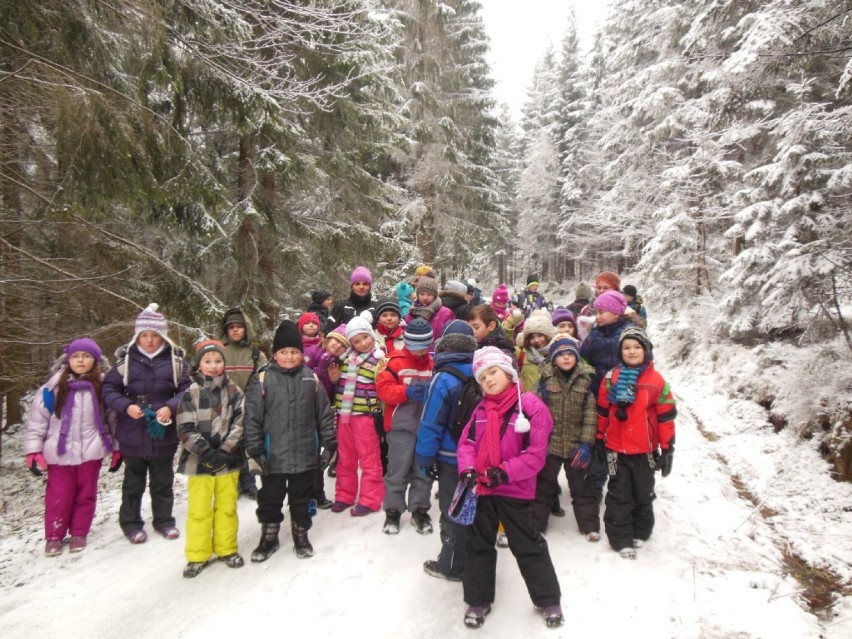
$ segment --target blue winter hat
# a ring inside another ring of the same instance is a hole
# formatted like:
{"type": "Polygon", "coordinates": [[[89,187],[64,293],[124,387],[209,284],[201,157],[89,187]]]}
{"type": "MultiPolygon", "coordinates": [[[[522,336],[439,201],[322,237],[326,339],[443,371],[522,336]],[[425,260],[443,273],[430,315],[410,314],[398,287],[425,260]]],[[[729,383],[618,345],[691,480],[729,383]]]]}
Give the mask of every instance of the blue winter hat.
{"type": "Polygon", "coordinates": [[[416,318],[406,326],[403,335],[403,342],[409,351],[421,351],[426,350],[431,346],[433,339],[433,331],[429,322],[421,318],[416,318]]]}
{"type": "Polygon", "coordinates": [[[452,334],[459,334],[473,336],[474,334],[473,330],[469,323],[459,319],[455,319],[445,325],[442,333],[442,337],[452,334]]]}
{"type": "Polygon", "coordinates": [[[579,345],[577,341],[571,337],[563,333],[559,333],[555,339],[550,344],[548,348],[551,363],[554,363],[557,357],[562,354],[567,353],[573,354],[578,362],[580,361],[579,349],[579,345]]]}

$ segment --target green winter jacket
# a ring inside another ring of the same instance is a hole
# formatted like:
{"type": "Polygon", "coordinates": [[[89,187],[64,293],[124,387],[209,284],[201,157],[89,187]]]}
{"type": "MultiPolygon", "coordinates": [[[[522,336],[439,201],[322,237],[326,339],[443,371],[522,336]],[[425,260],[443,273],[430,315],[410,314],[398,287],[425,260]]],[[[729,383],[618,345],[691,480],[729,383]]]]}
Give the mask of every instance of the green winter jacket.
{"type": "Polygon", "coordinates": [[[540,365],[541,375],[537,393],[546,403],[553,417],[554,426],[548,448],[548,454],[568,459],[570,453],[576,448],[579,442],[594,444],[597,430],[597,422],[595,398],[588,392],[594,370],[582,361],[578,362],[568,380],[547,360],[540,365]]]}

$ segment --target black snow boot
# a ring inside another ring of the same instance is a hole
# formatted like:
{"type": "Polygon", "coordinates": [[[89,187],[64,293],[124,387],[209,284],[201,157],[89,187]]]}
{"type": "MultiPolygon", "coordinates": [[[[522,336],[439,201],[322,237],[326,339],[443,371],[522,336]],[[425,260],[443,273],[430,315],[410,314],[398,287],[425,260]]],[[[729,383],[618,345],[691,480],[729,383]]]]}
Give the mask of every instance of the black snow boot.
{"type": "Polygon", "coordinates": [[[428,513],[424,511],[414,511],[411,515],[411,523],[419,534],[431,534],[433,530],[431,519],[428,513]]]}
{"type": "Polygon", "coordinates": [[[262,562],[268,559],[270,555],[274,553],[279,547],[279,543],[278,536],[280,528],[280,523],[271,523],[269,524],[262,524],[261,537],[259,544],[256,549],[252,552],[251,559],[252,562],[262,562]]]}
{"type": "Polygon", "coordinates": [[[393,535],[398,534],[400,530],[400,526],[401,512],[394,510],[386,510],[386,518],[382,530],[384,534],[393,535]]]}
{"type": "Polygon", "coordinates": [[[294,552],[298,558],[308,558],[313,556],[313,548],[308,538],[308,530],[293,521],[291,527],[292,536],[294,544],[294,552]]]}

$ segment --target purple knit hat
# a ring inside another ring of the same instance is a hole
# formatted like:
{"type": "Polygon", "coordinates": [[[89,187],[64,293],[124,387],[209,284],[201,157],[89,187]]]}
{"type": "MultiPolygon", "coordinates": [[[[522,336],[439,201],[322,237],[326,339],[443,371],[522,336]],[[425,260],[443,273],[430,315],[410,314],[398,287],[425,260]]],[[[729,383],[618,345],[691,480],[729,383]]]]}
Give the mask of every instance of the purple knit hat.
{"type": "Polygon", "coordinates": [[[66,357],[70,357],[74,352],[85,352],[93,356],[96,361],[100,361],[102,357],[102,351],[98,344],[92,339],[88,337],[82,337],[74,340],[65,346],[64,350],[66,357]]]}
{"type": "Polygon", "coordinates": [[[352,272],[350,279],[350,286],[358,282],[367,282],[372,286],[373,280],[372,275],[370,271],[367,267],[363,266],[357,266],[352,272]]]}
{"type": "Polygon", "coordinates": [[[576,320],[573,312],[566,308],[560,308],[553,309],[551,316],[552,323],[554,327],[564,321],[569,321],[576,326],[576,320]]]}
{"type": "Polygon", "coordinates": [[[594,302],[594,310],[608,311],[620,316],[624,313],[627,303],[625,298],[619,291],[607,291],[596,298],[594,302]]]}

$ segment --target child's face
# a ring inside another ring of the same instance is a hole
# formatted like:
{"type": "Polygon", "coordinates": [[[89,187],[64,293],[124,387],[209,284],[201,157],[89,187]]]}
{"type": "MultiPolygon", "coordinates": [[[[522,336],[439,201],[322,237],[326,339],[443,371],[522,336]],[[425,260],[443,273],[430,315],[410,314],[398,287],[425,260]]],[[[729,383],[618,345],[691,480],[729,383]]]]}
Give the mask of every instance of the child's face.
{"type": "Polygon", "coordinates": [[[280,349],[273,354],[274,361],[283,369],[292,369],[297,367],[302,362],[303,354],[299,349],[292,347],[286,347],[281,349],[280,349]]]}
{"type": "Polygon", "coordinates": [[[378,324],[384,326],[388,329],[393,329],[397,327],[400,323],[400,317],[396,312],[392,311],[385,311],[380,314],[378,320],[378,324]]]}
{"type": "Polygon", "coordinates": [[[302,328],[302,334],[307,337],[312,337],[316,336],[319,332],[319,327],[314,321],[309,321],[304,324],[302,328]]]}
{"type": "Polygon", "coordinates": [[[90,353],[83,351],[78,351],[71,354],[68,359],[68,364],[72,372],[76,375],[83,375],[90,372],[93,368],[95,364],[95,358],[90,353]]]}
{"type": "Polygon", "coordinates": [[[330,339],[327,344],[326,351],[330,353],[334,357],[338,358],[344,353],[345,349],[344,345],[336,339],[330,339]]]}
{"type": "Polygon", "coordinates": [[[609,311],[595,310],[596,324],[599,326],[604,326],[613,324],[619,320],[619,316],[609,311]]]}
{"type": "Polygon", "coordinates": [[[539,286],[538,284],[530,284],[532,285],[528,285],[528,290],[533,294],[537,293],[539,286]]]}
{"type": "Polygon", "coordinates": [[[645,357],[644,350],[640,342],[627,338],[622,341],[621,351],[622,359],[626,365],[634,367],[641,365],[643,362],[645,357]]]}
{"type": "Polygon", "coordinates": [[[364,281],[354,282],[351,287],[353,291],[356,295],[363,296],[367,295],[370,291],[371,285],[369,282],[364,281]]]}
{"type": "Polygon", "coordinates": [[[532,333],[529,337],[527,341],[528,346],[536,349],[540,349],[546,345],[547,345],[548,341],[547,337],[543,334],[539,333],[532,333]]]}
{"type": "Polygon", "coordinates": [[[503,369],[498,366],[493,366],[485,370],[481,375],[479,383],[485,394],[490,395],[500,394],[512,384],[512,378],[503,369]]]}
{"type": "Polygon", "coordinates": [[[327,297],[322,303],[322,307],[329,309],[333,306],[333,298],[331,297],[327,297]]]}
{"type": "Polygon", "coordinates": [[[211,351],[204,354],[201,359],[198,366],[199,372],[206,377],[218,377],[223,375],[225,363],[221,354],[215,351],[211,351]]]}
{"type": "Polygon", "coordinates": [[[164,343],[163,337],[155,331],[142,331],[139,335],[137,342],[138,347],[146,353],[155,353],[164,343]]]}
{"type": "Polygon", "coordinates": [[[354,337],[350,340],[350,344],[355,351],[359,353],[366,353],[374,349],[375,342],[374,338],[365,332],[354,337]]]}
{"type": "Polygon", "coordinates": [[[408,349],[411,355],[416,358],[423,358],[429,356],[429,350],[427,347],[426,349],[412,350],[408,349]]]}
{"type": "Polygon", "coordinates": [[[493,321],[486,325],[480,318],[474,318],[468,322],[474,333],[474,337],[478,342],[486,338],[496,327],[496,323],[493,321]]]}
{"type": "Polygon", "coordinates": [[[566,371],[570,371],[576,366],[577,360],[573,352],[563,352],[556,356],[554,363],[559,370],[566,371]]]}
{"type": "Polygon", "coordinates": [[[429,291],[424,291],[417,293],[417,300],[419,304],[423,306],[427,306],[435,300],[436,296],[435,294],[429,291]]]}
{"type": "Polygon", "coordinates": [[[233,322],[227,325],[227,333],[230,341],[236,343],[242,341],[246,336],[246,329],[244,325],[237,322],[233,322]]]}
{"type": "Polygon", "coordinates": [[[574,337],[576,336],[576,328],[573,323],[568,320],[560,321],[555,328],[557,333],[566,333],[574,337]]]}

